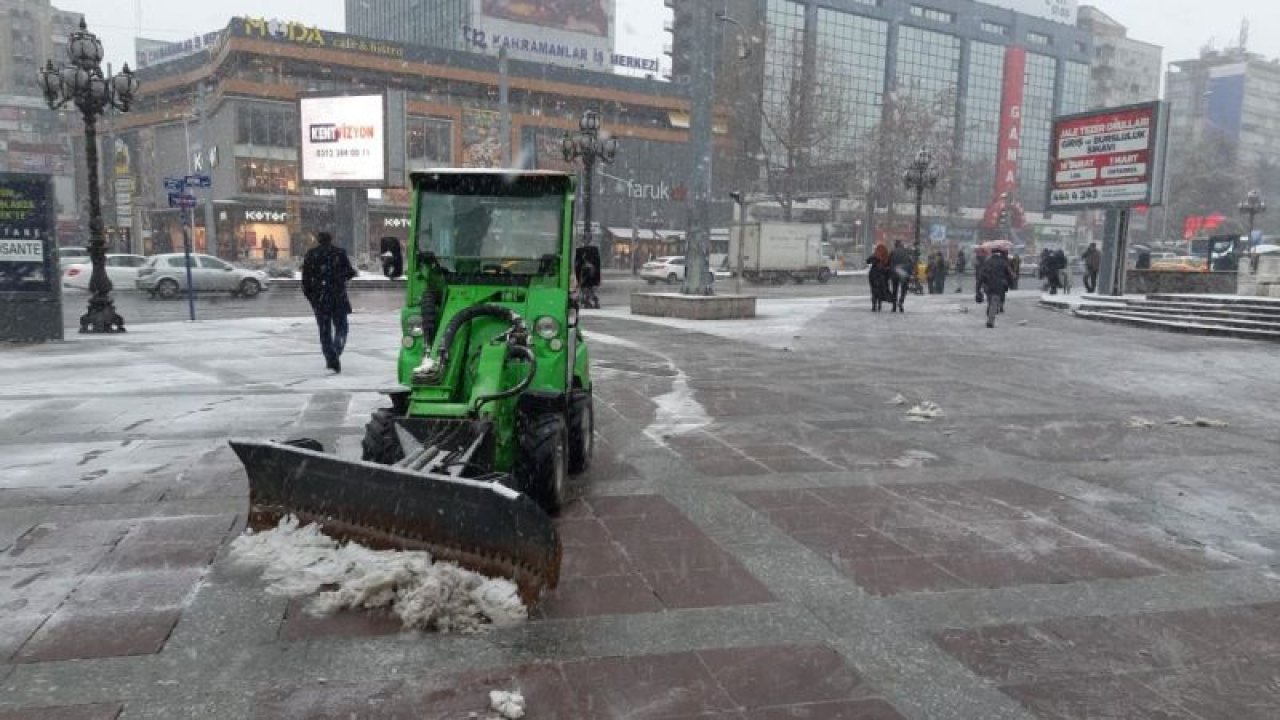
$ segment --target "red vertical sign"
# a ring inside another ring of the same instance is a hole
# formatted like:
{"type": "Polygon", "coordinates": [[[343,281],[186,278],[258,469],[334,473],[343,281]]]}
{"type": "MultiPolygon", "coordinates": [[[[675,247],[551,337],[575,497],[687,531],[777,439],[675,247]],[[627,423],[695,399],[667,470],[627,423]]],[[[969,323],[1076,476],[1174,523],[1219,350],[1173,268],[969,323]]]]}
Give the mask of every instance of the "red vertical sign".
{"type": "Polygon", "coordinates": [[[1026,49],[1010,45],[1006,49],[1003,72],[1003,85],[998,144],[997,172],[995,184],[995,199],[999,199],[1005,191],[1016,196],[1018,169],[1018,157],[1021,145],[1026,62],[1026,49]]]}

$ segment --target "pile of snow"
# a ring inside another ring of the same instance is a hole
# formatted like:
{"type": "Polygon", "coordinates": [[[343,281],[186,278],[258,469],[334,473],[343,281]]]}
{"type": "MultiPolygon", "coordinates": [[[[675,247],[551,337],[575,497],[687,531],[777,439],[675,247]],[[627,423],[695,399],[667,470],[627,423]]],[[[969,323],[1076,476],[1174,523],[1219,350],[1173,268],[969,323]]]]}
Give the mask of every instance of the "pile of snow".
{"type": "Polygon", "coordinates": [[[525,716],[525,700],[522,694],[516,690],[511,692],[494,690],[489,692],[490,704],[490,709],[498,713],[503,720],[519,720],[525,716]]]}
{"type": "Polygon", "coordinates": [[[909,402],[907,398],[901,394],[897,394],[890,400],[886,404],[890,405],[899,406],[905,405],[909,402]]]}
{"type": "Polygon", "coordinates": [[[250,531],[232,541],[231,562],[261,569],[269,593],[293,598],[315,595],[306,610],[319,617],[345,609],[388,608],[400,618],[405,628],[468,633],[491,627],[510,626],[526,620],[528,615],[514,583],[505,579],[492,579],[445,562],[434,562],[428,552],[374,551],[354,543],[341,544],[321,533],[317,525],[300,526],[297,518],[289,515],[271,530],[257,533],[250,531]]]}
{"type": "Polygon", "coordinates": [[[944,413],[940,407],[933,402],[925,401],[911,408],[906,414],[906,420],[910,422],[927,422],[944,417],[944,413]]]}
{"type": "Polygon", "coordinates": [[[1157,425],[1154,421],[1138,416],[1132,416],[1128,422],[1128,427],[1132,429],[1152,429],[1157,425]]]}
{"type": "Polygon", "coordinates": [[[1198,417],[1193,420],[1180,416],[1175,416],[1167,421],[1167,424],[1175,426],[1184,427],[1221,428],[1229,427],[1228,423],[1220,420],[1198,417]]]}

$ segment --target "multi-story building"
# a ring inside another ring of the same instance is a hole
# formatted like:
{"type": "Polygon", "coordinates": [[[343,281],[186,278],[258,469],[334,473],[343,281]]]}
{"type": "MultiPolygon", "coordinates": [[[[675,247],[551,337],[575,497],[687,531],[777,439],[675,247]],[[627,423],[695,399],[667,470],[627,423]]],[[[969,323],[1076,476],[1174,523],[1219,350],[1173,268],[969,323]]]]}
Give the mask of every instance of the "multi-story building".
{"type": "Polygon", "coordinates": [[[76,190],[76,171],[73,161],[70,115],[49,110],[43,99],[37,80],[37,70],[47,59],[62,64],[67,58],[67,41],[80,22],[81,15],[58,10],[47,0],[0,0],[0,98],[0,171],[46,174],[54,178],[60,243],[73,244],[83,240],[76,190]]]}
{"type": "Polygon", "coordinates": [[[1238,48],[1222,50],[1203,50],[1199,58],[1172,62],[1167,78],[1166,95],[1171,104],[1170,141],[1174,148],[1189,148],[1213,134],[1228,141],[1236,148],[1238,167],[1243,170],[1265,165],[1280,167],[1280,62],[1238,48]]]}
{"type": "Polygon", "coordinates": [[[424,3],[419,0],[345,0],[346,29],[349,33],[383,40],[452,50],[494,54],[505,47],[510,57],[583,69],[611,71],[615,64],[628,68],[630,58],[618,63],[613,56],[615,0],[560,0],[556,2],[529,0],[434,0],[424,3]]]}
{"type": "MultiPolygon", "coordinates": [[[[945,164],[946,187],[927,200],[931,215],[946,215],[952,227],[978,224],[1000,188],[1010,189],[1030,211],[1044,208],[1052,117],[1087,109],[1093,47],[1090,33],[1076,26],[1075,0],[1002,0],[998,3],[949,0],[727,0],[724,24],[737,26],[738,40],[722,42],[718,91],[739,102],[731,116],[739,121],[745,172],[766,197],[771,174],[795,172],[786,166],[803,159],[811,181],[797,181],[802,195],[819,192],[824,184],[858,203],[867,189],[881,189],[880,203],[905,202],[900,175],[919,146],[928,145],[945,164]],[[1012,115],[1016,121],[1001,139],[1001,117],[1012,115]],[[997,178],[997,156],[1006,159],[1004,177],[997,178]],[[888,151],[896,146],[906,157],[888,151]]],[[[666,0],[674,11],[672,61],[676,76],[694,38],[680,28],[682,4],[696,0],[666,0]]],[[[1030,220],[1048,226],[1071,221],[1032,212],[1030,220]]]]}
{"type": "Polygon", "coordinates": [[[1159,99],[1163,66],[1162,47],[1130,38],[1126,27],[1093,6],[1080,7],[1078,25],[1092,34],[1094,39],[1094,57],[1091,65],[1090,108],[1107,108],[1159,99]]]}
{"type": "MultiPolygon", "coordinates": [[[[681,88],[670,83],[512,59],[505,63],[509,102],[500,104],[502,77],[499,60],[488,55],[370,39],[294,23],[235,18],[213,42],[189,54],[179,53],[139,71],[140,89],[132,112],[117,118],[116,133],[128,149],[127,174],[136,180],[146,243],[136,249],[154,252],[180,246],[182,233],[180,212],[170,209],[161,179],[197,170],[212,174],[212,189],[195,193],[212,201],[217,254],[229,258],[260,257],[267,242],[280,250],[280,261],[300,255],[313,232],[334,227],[334,192],[305,185],[299,176],[299,94],[309,91],[404,91],[407,105],[406,142],[409,167],[492,167],[502,162],[504,139],[510,144],[515,164],[529,168],[576,169],[563,160],[561,142],[566,132],[576,131],[583,110],[600,110],[604,130],[621,141],[616,161],[597,174],[595,220],[604,231],[604,250],[616,260],[633,254],[630,237],[683,228],[685,189],[694,158],[687,148],[689,101],[681,88]],[[504,109],[511,131],[503,138],[504,109]]],[[[370,200],[368,235],[372,243],[385,236],[408,237],[408,193],[390,188],[370,200]]],[[[195,212],[195,247],[210,251],[202,208],[195,212]]],[[[715,205],[717,221],[726,223],[731,205],[726,197],[715,205]]],[[[679,252],[678,246],[654,246],[641,252],[679,252]]],[[[372,248],[354,248],[354,256],[368,255],[372,248]]]]}

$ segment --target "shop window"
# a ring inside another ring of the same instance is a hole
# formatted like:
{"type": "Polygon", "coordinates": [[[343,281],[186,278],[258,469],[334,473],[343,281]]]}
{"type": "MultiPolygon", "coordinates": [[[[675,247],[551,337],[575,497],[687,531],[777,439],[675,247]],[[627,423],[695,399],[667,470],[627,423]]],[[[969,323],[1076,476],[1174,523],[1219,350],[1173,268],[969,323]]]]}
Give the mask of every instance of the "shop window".
{"type": "Polygon", "coordinates": [[[247,194],[281,195],[294,194],[297,190],[297,164],[293,162],[270,160],[254,158],[237,158],[237,167],[240,192],[247,194]]]}

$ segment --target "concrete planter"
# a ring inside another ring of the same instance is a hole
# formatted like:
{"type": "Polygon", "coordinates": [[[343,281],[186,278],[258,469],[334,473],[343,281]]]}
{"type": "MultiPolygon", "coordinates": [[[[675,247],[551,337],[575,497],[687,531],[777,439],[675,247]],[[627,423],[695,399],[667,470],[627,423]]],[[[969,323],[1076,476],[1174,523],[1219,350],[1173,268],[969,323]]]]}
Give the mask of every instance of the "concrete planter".
{"type": "Polygon", "coordinates": [[[756,317],[756,297],[743,295],[694,296],[675,293],[633,293],[631,297],[631,314],[638,315],[703,320],[746,319],[756,317]]]}
{"type": "Polygon", "coordinates": [[[1132,269],[1127,271],[1125,291],[1128,294],[1142,295],[1153,294],[1237,294],[1237,272],[1206,272],[1132,269]]]}

